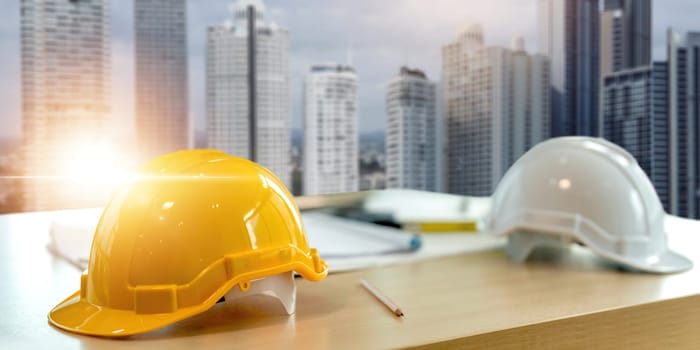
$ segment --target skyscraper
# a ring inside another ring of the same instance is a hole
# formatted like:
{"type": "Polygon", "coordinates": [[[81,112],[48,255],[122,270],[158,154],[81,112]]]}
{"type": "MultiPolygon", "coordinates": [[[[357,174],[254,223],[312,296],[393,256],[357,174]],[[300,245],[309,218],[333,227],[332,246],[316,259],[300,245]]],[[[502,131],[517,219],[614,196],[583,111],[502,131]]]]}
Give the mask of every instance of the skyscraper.
{"type": "MultiPolygon", "coordinates": [[[[492,66],[502,67],[504,56],[500,49],[484,50],[483,28],[477,23],[468,23],[460,32],[456,41],[447,45],[442,48],[442,76],[446,138],[447,192],[474,195],[489,195],[498,180],[498,175],[504,171],[500,158],[502,145],[501,141],[500,128],[503,122],[500,113],[493,114],[491,110],[492,104],[487,100],[492,96],[494,89],[492,85],[501,81],[493,81],[492,66]]],[[[496,107],[500,110],[505,104],[496,107]]],[[[504,74],[500,68],[499,73],[504,74]]]]}
{"type": "Polygon", "coordinates": [[[605,9],[601,16],[601,120],[602,136],[626,149],[633,155],[650,178],[656,189],[665,207],[669,208],[668,160],[669,120],[665,101],[667,82],[666,65],[662,63],[651,64],[651,0],[605,0],[605,9]]]}
{"type": "Polygon", "coordinates": [[[287,186],[291,187],[290,123],[289,98],[289,40],[287,30],[280,27],[266,17],[265,7],[261,0],[239,0],[233,7],[233,21],[209,27],[207,35],[207,133],[209,147],[222,150],[230,154],[254,160],[274,172],[287,186]]]}
{"type": "Polygon", "coordinates": [[[698,152],[698,139],[700,135],[698,128],[700,120],[700,67],[700,33],[694,32],[688,33],[683,40],[669,29],[668,36],[668,107],[670,123],[670,210],[672,214],[693,218],[700,218],[700,191],[700,152],[698,152]]]}
{"type": "MultiPolygon", "coordinates": [[[[625,38],[623,28],[624,20],[623,15],[623,11],[616,8],[606,10],[601,14],[600,53],[600,72],[603,79],[607,75],[623,69],[624,60],[623,56],[626,52],[623,48],[624,43],[621,41],[625,38]]],[[[610,3],[607,1],[606,6],[610,3]]]]}
{"type": "Polygon", "coordinates": [[[135,73],[136,132],[139,145],[139,156],[145,161],[166,153],[187,148],[189,132],[188,125],[187,28],[187,7],[186,0],[163,1],[159,0],[134,0],[135,32],[135,73]]]}
{"type": "MultiPolygon", "coordinates": [[[[22,95],[23,117],[23,131],[25,147],[25,174],[31,176],[64,175],[76,153],[90,147],[94,147],[108,138],[105,127],[110,117],[110,0],[21,0],[22,95]]],[[[76,193],[65,193],[66,187],[62,183],[51,180],[30,180],[25,186],[25,210],[42,210],[81,204],[76,193]]]]}
{"type": "Polygon", "coordinates": [[[663,63],[652,66],[641,66],[637,68],[621,70],[607,75],[603,83],[604,93],[604,137],[609,140],[621,146],[631,153],[652,181],[664,205],[668,207],[668,154],[664,151],[668,149],[668,119],[663,101],[665,94],[664,88],[666,84],[664,80],[666,74],[663,63]]]}
{"type": "Polygon", "coordinates": [[[304,171],[303,194],[311,195],[357,191],[359,186],[358,145],[358,97],[357,93],[358,79],[353,67],[333,63],[313,65],[305,79],[304,114],[304,171]]]}
{"type": "Polygon", "coordinates": [[[599,132],[598,126],[600,63],[599,50],[599,0],[538,0],[539,50],[550,60],[550,75],[552,87],[551,95],[552,131],[553,136],[576,135],[598,136],[599,132]]]}
{"type": "Polygon", "coordinates": [[[529,55],[524,52],[521,38],[514,40],[513,51],[505,48],[483,46],[483,32],[479,24],[470,24],[459,36],[457,41],[442,47],[442,78],[447,140],[447,190],[451,193],[474,195],[490,195],[504,173],[513,162],[533,145],[549,137],[549,70],[546,58],[540,55],[529,55]]]}
{"type": "Polygon", "coordinates": [[[667,62],[652,62],[652,79],[651,86],[653,122],[652,126],[653,134],[652,156],[654,160],[652,164],[650,176],[661,201],[667,213],[671,211],[670,196],[670,132],[670,127],[668,105],[668,66],[667,62]]]}
{"type": "Polygon", "coordinates": [[[428,79],[424,72],[419,70],[402,67],[398,75],[388,84],[386,95],[387,125],[386,136],[387,188],[407,188],[428,191],[437,191],[437,156],[436,125],[437,121],[436,106],[436,84],[428,79]]]}
{"type": "MultiPolygon", "coordinates": [[[[599,115],[601,136],[604,131],[604,119],[603,105],[606,98],[604,83],[608,75],[622,71],[644,67],[651,69],[651,58],[652,4],[651,0],[604,0],[604,10],[601,15],[600,50],[600,61],[601,87],[599,115]]],[[[611,82],[616,80],[612,78],[611,82]]]]}
{"type": "Polygon", "coordinates": [[[551,130],[550,95],[549,62],[547,58],[540,54],[531,55],[525,52],[523,36],[514,35],[511,46],[512,61],[511,90],[513,94],[511,98],[512,114],[508,119],[507,130],[507,136],[503,141],[506,145],[508,166],[512,165],[523,154],[538,143],[549,138],[551,130]]]}
{"type": "Polygon", "coordinates": [[[604,0],[604,10],[601,16],[601,74],[604,75],[621,70],[651,65],[652,11],[652,0],[604,0]]]}

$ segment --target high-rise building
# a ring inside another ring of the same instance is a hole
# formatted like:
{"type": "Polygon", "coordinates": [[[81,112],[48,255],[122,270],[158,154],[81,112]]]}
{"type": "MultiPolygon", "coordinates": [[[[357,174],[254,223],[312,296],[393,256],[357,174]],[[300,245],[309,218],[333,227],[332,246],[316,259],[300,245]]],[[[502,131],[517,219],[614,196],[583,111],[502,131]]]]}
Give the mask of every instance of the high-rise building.
{"type": "Polygon", "coordinates": [[[352,67],[331,63],[312,66],[305,79],[304,114],[304,144],[303,149],[304,169],[303,194],[312,195],[357,191],[359,186],[358,131],[358,78],[352,67]]]}
{"type": "MultiPolygon", "coordinates": [[[[503,81],[496,74],[503,76],[507,57],[505,50],[497,48],[484,49],[483,29],[479,24],[471,23],[464,27],[456,41],[447,45],[442,48],[442,77],[445,121],[447,140],[446,144],[447,152],[446,163],[447,169],[447,192],[474,195],[490,195],[499,178],[500,174],[504,172],[502,158],[502,129],[503,121],[501,109],[508,106],[504,103],[495,105],[488,100],[495,100],[494,92],[503,81]]],[[[507,97],[499,95],[501,103],[507,97]]]]}
{"type": "Polygon", "coordinates": [[[654,185],[665,208],[670,210],[669,193],[669,121],[667,105],[667,65],[662,62],[651,63],[651,0],[606,0],[601,18],[601,122],[602,136],[626,149],[635,157],[654,185]]]}
{"type": "Polygon", "coordinates": [[[436,129],[437,118],[436,109],[436,84],[428,79],[423,71],[402,67],[399,73],[388,85],[386,95],[387,124],[386,129],[386,182],[387,188],[405,188],[428,191],[437,191],[438,179],[436,129]]]}
{"type": "MultiPolygon", "coordinates": [[[[21,0],[21,29],[23,130],[25,149],[25,174],[30,176],[67,175],[72,161],[77,161],[76,154],[103,142],[109,137],[105,133],[111,112],[110,108],[110,0],[21,0]]],[[[26,210],[42,210],[86,204],[60,181],[35,179],[27,181],[24,192],[26,210]]],[[[93,206],[98,203],[87,202],[93,206]]]]}
{"type": "Polygon", "coordinates": [[[436,127],[436,151],[435,155],[436,159],[437,175],[437,192],[447,192],[447,151],[447,137],[445,116],[444,109],[443,85],[441,81],[436,81],[436,114],[437,118],[436,127]]]}
{"type": "Polygon", "coordinates": [[[507,136],[503,141],[508,151],[507,164],[511,165],[527,151],[538,143],[550,137],[551,128],[549,63],[547,58],[540,54],[531,55],[526,53],[522,36],[515,35],[511,44],[512,56],[512,73],[511,77],[512,105],[511,115],[508,119],[507,130],[507,136]]]}
{"type": "Polygon", "coordinates": [[[546,58],[540,55],[529,55],[524,52],[521,38],[514,40],[514,51],[504,48],[483,46],[483,33],[480,25],[473,24],[466,27],[456,42],[444,46],[442,50],[442,80],[447,142],[447,190],[452,193],[474,195],[490,195],[504,173],[513,162],[533,145],[549,137],[549,70],[546,58]]]}
{"type": "Polygon", "coordinates": [[[623,48],[624,43],[622,42],[625,37],[623,33],[624,15],[622,10],[614,8],[609,10],[604,11],[601,15],[600,50],[600,72],[603,79],[607,75],[619,71],[623,69],[624,60],[623,56],[626,52],[623,48]]]}
{"type": "Polygon", "coordinates": [[[599,70],[600,61],[599,52],[600,13],[598,0],[538,0],[539,52],[547,56],[550,62],[552,130],[553,136],[576,135],[598,136],[599,132],[599,119],[598,121],[600,79],[599,70]]]}
{"type": "Polygon", "coordinates": [[[602,76],[624,69],[630,69],[644,66],[648,68],[651,64],[652,12],[652,0],[604,0],[604,10],[601,16],[601,53],[601,72],[602,76]]]}
{"type": "Polygon", "coordinates": [[[668,206],[668,145],[668,119],[664,102],[666,83],[664,79],[666,75],[664,64],[656,64],[652,66],[641,66],[637,68],[622,70],[606,75],[603,85],[604,93],[604,137],[621,146],[631,153],[650,178],[656,189],[663,204],[668,206]]]}
{"type": "MultiPolygon", "coordinates": [[[[605,84],[607,76],[614,73],[641,68],[651,69],[651,47],[652,17],[651,0],[604,0],[604,10],[601,15],[600,50],[600,60],[601,88],[599,114],[599,127],[602,136],[605,132],[604,108],[606,91],[605,84]]],[[[620,81],[619,79],[611,78],[610,83],[620,81]]]]}
{"type": "Polygon", "coordinates": [[[651,171],[649,174],[652,181],[666,211],[670,212],[670,148],[670,129],[668,105],[668,66],[667,62],[653,62],[651,75],[652,119],[652,160],[651,171]]]}
{"type": "Polygon", "coordinates": [[[207,134],[209,147],[222,150],[230,154],[251,159],[273,171],[287,186],[291,187],[290,121],[289,98],[289,39],[287,30],[280,27],[266,17],[265,7],[261,0],[239,0],[233,7],[233,21],[209,27],[207,37],[207,101],[207,134]]]}
{"type": "Polygon", "coordinates": [[[135,102],[136,106],[135,121],[137,139],[139,144],[138,152],[143,162],[163,154],[188,148],[189,129],[188,124],[187,29],[187,0],[164,1],[160,0],[134,0],[135,50],[135,102]]]}
{"type": "Polygon", "coordinates": [[[668,38],[668,103],[670,138],[670,210],[672,214],[693,218],[700,218],[700,152],[698,152],[698,139],[700,135],[698,128],[700,121],[700,69],[700,32],[689,32],[683,40],[669,29],[668,38]]]}

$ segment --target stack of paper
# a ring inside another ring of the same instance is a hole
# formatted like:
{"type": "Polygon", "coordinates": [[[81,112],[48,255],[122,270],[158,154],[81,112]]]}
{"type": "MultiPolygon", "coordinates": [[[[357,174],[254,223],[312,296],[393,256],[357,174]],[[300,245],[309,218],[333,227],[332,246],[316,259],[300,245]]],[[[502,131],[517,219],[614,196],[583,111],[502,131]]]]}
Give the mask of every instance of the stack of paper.
{"type": "MultiPolygon", "coordinates": [[[[411,234],[395,228],[339,217],[321,211],[306,211],[301,213],[310,246],[317,248],[322,258],[328,263],[331,272],[345,271],[397,263],[403,263],[487,249],[502,245],[504,240],[476,234],[437,234],[421,235],[411,234]]],[[[49,249],[57,255],[67,260],[81,269],[86,269],[92,238],[102,210],[98,208],[66,212],[52,222],[49,233],[51,238],[49,249]]]]}
{"type": "Polygon", "coordinates": [[[364,256],[380,255],[413,251],[419,249],[421,245],[421,239],[419,235],[411,234],[395,228],[342,218],[321,212],[303,212],[302,216],[310,245],[317,248],[324,259],[333,259],[364,256]]]}

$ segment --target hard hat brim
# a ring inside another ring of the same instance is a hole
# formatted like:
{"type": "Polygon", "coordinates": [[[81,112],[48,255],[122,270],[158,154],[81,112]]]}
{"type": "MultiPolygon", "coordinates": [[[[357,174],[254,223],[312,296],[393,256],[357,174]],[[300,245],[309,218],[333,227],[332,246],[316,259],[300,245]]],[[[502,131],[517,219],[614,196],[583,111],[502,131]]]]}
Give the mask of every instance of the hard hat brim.
{"type": "Polygon", "coordinates": [[[160,314],[139,314],[130,310],[120,310],[96,306],[80,298],[80,292],[78,291],[59,304],[49,313],[48,317],[51,324],[61,329],[76,333],[96,336],[113,337],[120,337],[143,333],[160,328],[205,311],[215,304],[216,300],[192,307],[181,309],[174,313],[160,314]]]}
{"type": "MultiPolygon", "coordinates": [[[[178,309],[173,313],[140,314],[132,310],[113,309],[92,304],[80,296],[80,291],[74,293],[51,310],[48,315],[49,323],[61,329],[76,333],[96,336],[111,337],[120,337],[144,333],[158,329],[208,310],[235,285],[240,282],[241,278],[230,280],[202,303],[192,306],[178,309]]],[[[328,267],[324,260],[319,260],[318,271],[302,262],[294,262],[246,275],[251,280],[293,270],[307,280],[319,281],[327,276],[328,267]]]]}
{"type": "MultiPolygon", "coordinates": [[[[575,230],[569,230],[561,228],[555,229],[551,227],[539,227],[533,224],[529,225],[513,225],[501,231],[495,233],[496,236],[507,236],[516,235],[522,232],[527,232],[541,234],[548,236],[562,236],[572,238],[581,243],[597,254],[624,267],[634,270],[651,273],[666,274],[682,272],[693,268],[693,262],[687,258],[667,248],[663,253],[645,258],[635,259],[612,253],[598,246],[586,236],[578,234],[575,230]]],[[[515,260],[520,262],[524,261],[534,248],[542,244],[539,238],[528,238],[526,244],[521,244],[516,247],[511,247],[510,253],[515,260]]]]}
{"type": "Polygon", "coordinates": [[[630,266],[641,271],[664,274],[682,272],[691,269],[693,266],[693,262],[687,258],[668,249],[666,252],[656,257],[651,258],[644,261],[626,260],[620,262],[630,266]]]}

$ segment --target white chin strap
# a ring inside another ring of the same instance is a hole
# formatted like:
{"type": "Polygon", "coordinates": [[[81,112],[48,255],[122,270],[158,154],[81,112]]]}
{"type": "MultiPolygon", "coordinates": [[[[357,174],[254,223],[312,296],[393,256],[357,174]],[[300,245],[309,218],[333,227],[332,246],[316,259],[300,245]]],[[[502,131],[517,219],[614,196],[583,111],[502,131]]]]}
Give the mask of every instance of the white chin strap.
{"type": "Polygon", "coordinates": [[[294,272],[291,271],[248,282],[250,287],[245,291],[241,289],[241,285],[239,284],[233,287],[224,297],[225,301],[228,302],[254,295],[260,294],[269,296],[278,299],[282,304],[289,315],[294,314],[296,302],[296,285],[294,279],[294,272]]]}

